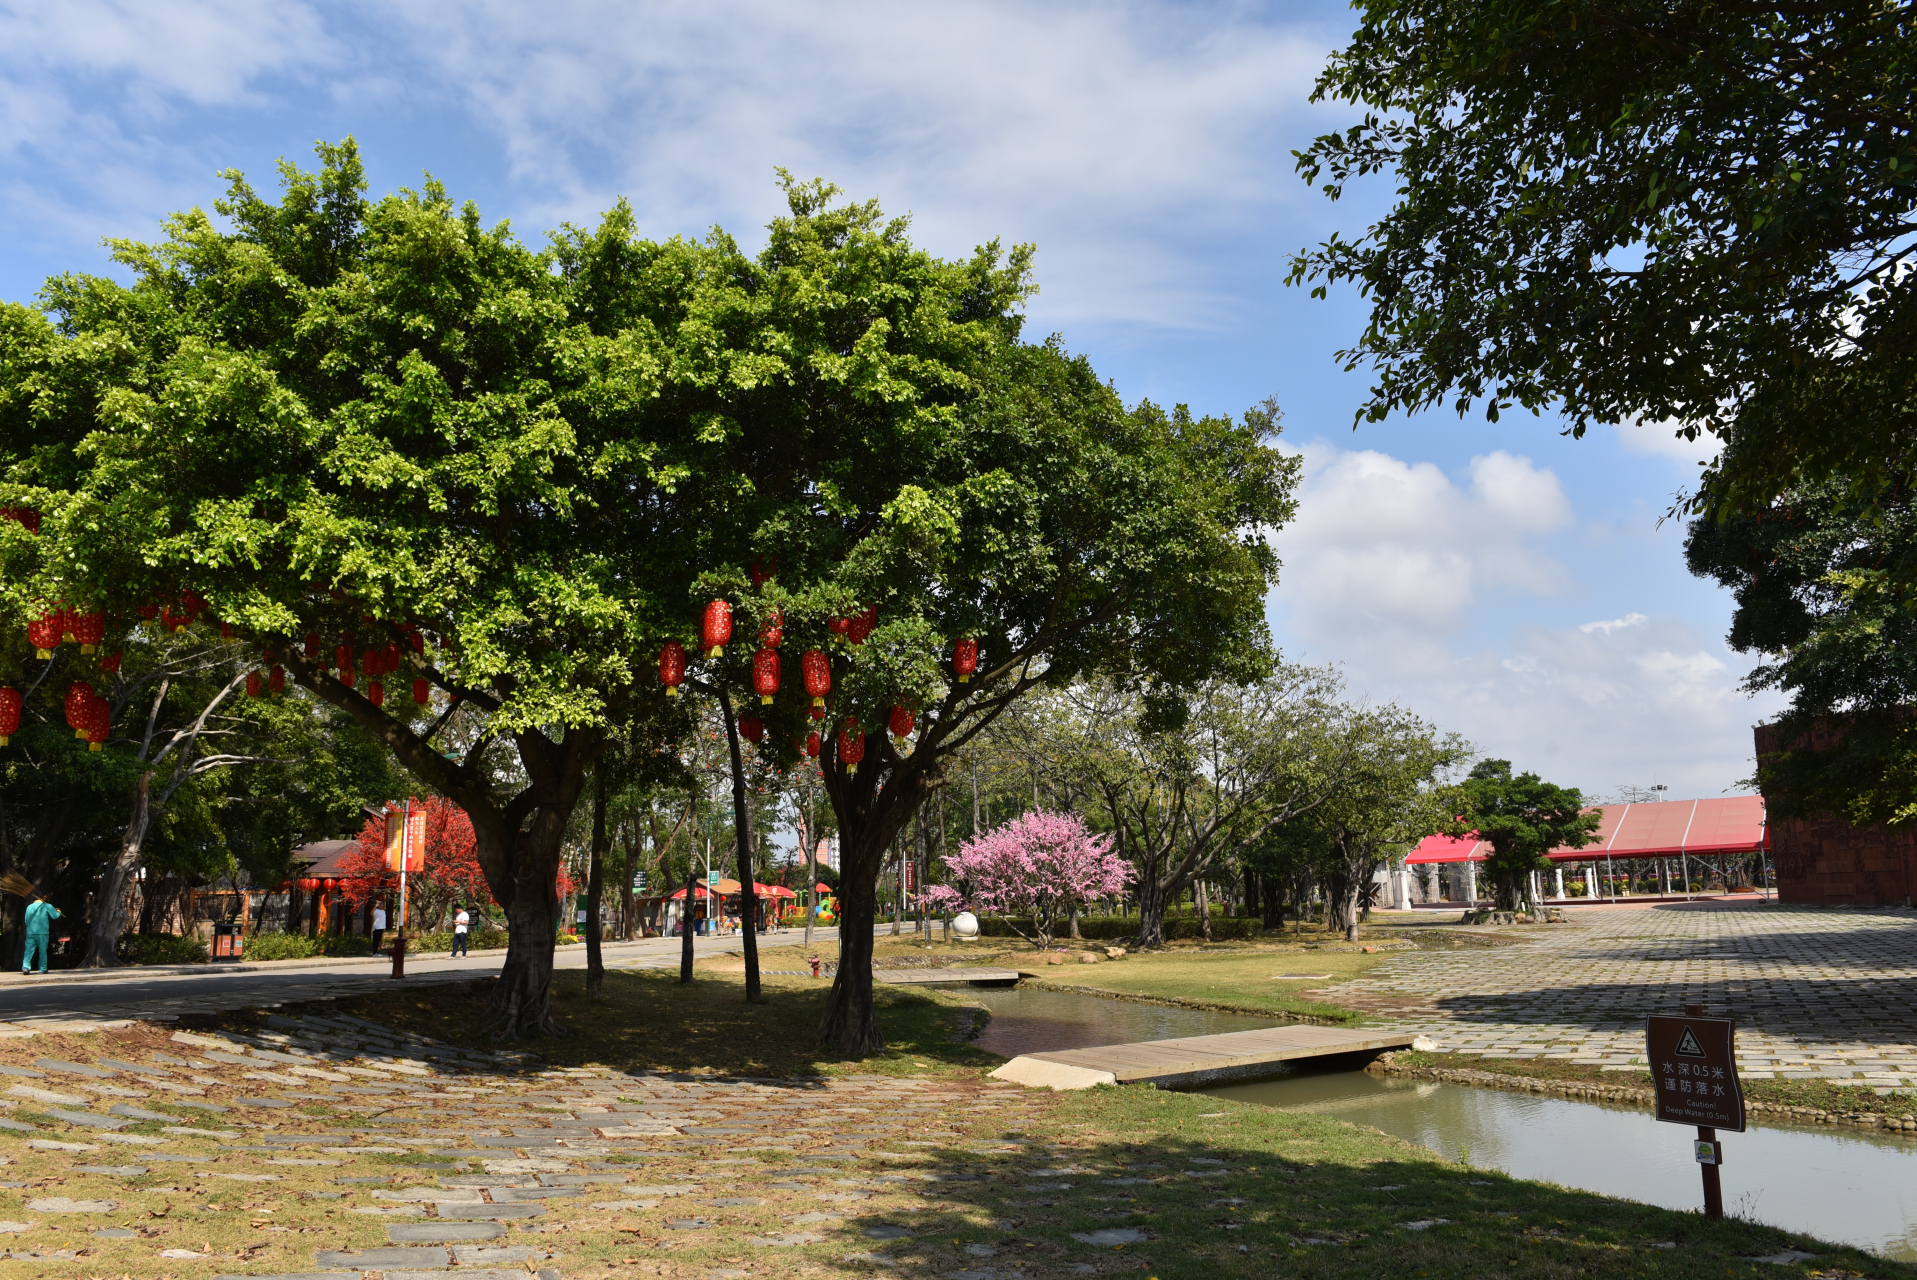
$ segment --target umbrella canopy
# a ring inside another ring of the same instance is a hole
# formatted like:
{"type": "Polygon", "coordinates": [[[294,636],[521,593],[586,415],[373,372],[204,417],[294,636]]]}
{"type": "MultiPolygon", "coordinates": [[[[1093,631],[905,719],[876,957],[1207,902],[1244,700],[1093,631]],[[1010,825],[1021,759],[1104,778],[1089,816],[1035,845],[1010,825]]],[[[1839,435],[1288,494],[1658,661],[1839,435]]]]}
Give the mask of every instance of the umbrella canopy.
{"type": "MultiPolygon", "coordinates": [[[[707,889],[702,885],[694,891],[694,899],[708,899],[716,896],[716,892],[707,889]]],[[[683,887],[667,896],[667,900],[683,900],[686,896],[686,891],[683,887]]]]}
{"type": "Polygon", "coordinates": [[[797,898],[797,894],[794,890],[781,886],[757,885],[755,882],[755,889],[760,896],[782,898],[797,898]]]}
{"type": "Polygon", "coordinates": [[[827,894],[835,892],[831,887],[823,882],[818,882],[815,886],[815,891],[827,894]]]}

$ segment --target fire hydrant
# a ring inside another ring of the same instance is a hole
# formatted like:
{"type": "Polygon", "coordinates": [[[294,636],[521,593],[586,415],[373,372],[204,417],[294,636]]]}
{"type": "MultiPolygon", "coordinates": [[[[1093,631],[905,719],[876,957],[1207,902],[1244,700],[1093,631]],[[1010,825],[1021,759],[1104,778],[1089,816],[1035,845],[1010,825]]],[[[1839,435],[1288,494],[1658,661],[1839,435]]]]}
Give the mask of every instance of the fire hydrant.
{"type": "Polygon", "coordinates": [[[816,956],[807,958],[812,970],[812,975],[816,978],[821,976],[821,960],[816,956]]]}

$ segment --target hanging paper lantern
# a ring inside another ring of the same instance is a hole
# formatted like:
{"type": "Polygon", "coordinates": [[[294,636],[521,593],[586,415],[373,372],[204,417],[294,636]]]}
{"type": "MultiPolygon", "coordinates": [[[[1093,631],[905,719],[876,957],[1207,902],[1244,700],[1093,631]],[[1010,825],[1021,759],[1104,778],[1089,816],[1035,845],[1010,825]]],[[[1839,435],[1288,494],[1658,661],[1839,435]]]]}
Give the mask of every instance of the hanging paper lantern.
{"type": "Polygon", "coordinates": [[[29,621],[27,628],[29,641],[36,647],[36,656],[41,659],[51,658],[53,650],[61,644],[64,627],[63,611],[55,610],[38,619],[29,621]]]}
{"type": "Polygon", "coordinates": [[[6,746],[9,738],[17,733],[21,723],[23,704],[23,695],[19,689],[11,687],[0,687],[0,747],[6,746]]]}
{"type": "Polygon", "coordinates": [[[894,705],[889,714],[889,729],[897,744],[902,747],[906,738],[911,734],[914,726],[914,714],[903,705],[894,705]]]}
{"type": "Polygon", "coordinates": [[[317,632],[307,632],[304,638],[304,655],[310,661],[317,661],[321,654],[323,643],[321,635],[317,632]]]}
{"type": "Polygon", "coordinates": [[[828,624],[829,631],[835,639],[843,641],[848,634],[851,624],[851,619],[846,617],[833,617],[828,624]]]}
{"type": "Polygon", "coordinates": [[[968,637],[962,637],[954,641],[952,663],[958,683],[966,683],[977,668],[978,660],[978,645],[975,639],[968,637]]]}
{"type": "Polygon", "coordinates": [[[256,671],[249,671],[245,680],[245,693],[248,698],[257,698],[261,696],[263,683],[260,673],[256,671]]]}
{"type": "Polygon", "coordinates": [[[367,697],[375,707],[383,707],[385,694],[383,684],[377,680],[373,680],[368,684],[367,697]]]}
{"type": "Polygon", "coordinates": [[[781,685],[781,662],[779,653],[772,649],[761,649],[754,654],[753,669],[754,690],[760,695],[762,705],[771,704],[781,685]]]}
{"type": "Polygon", "coordinates": [[[430,684],[424,677],[414,679],[412,683],[412,697],[415,704],[419,706],[424,706],[428,704],[430,697],[430,684]]]}
{"type": "Polygon", "coordinates": [[[424,654],[424,636],[417,628],[411,628],[408,633],[408,643],[415,654],[424,654]]]}
{"type": "Polygon", "coordinates": [[[119,650],[109,655],[103,655],[100,659],[98,665],[101,670],[112,673],[119,673],[122,668],[123,655],[119,650]]]}
{"type": "Polygon", "coordinates": [[[157,620],[160,613],[160,607],[155,604],[145,604],[137,607],[138,616],[147,621],[157,620]]]}
{"type": "Polygon", "coordinates": [[[230,623],[223,621],[219,625],[220,634],[222,639],[230,640],[235,638],[235,633],[230,623]]]}
{"type": "Polygon", "coordinates": [[[268,690],[274,696],[280,696],[284,693],[285,677],[284,667],[276,664],[270,670],[268,677],[268,690]]]}
{"type": "Polygon", "coordinates": [[[837,750],[840,761],[846,765],[848,776],[856,775],[858,765],[862,760],[864,752],[864,736],[855,719],[847,718],[837,736],[837,750]]]}
{"type": "Polygon", "coordinates": [[[384,672],[383,652],[377,648],[370,648],[362,651],[360,671],[370,679],[381,676],[384,672]]]}
{"type": "Polygon", "coordinates": [[[309,893],[320,889],[322,882],[318,878],[300,878],[296,883],[299,889],[309,893]]]}
{"type": "Polygon", "coordinates": [[[348,664],[338,669],[337,676],[340,682],[348,688],[354,687],[355,681],[355,672],[352,666],[348,664]]]}
{"type": "Polygon", "coordinates": [[[862,645],[876,625],[877,606],[872,606],[849,620],[847,638],[852,645],[862,645]]]}
{"type": "Polygon", "coordinates": [[[783,637],[783,610],[774,606],[767,613],[761,624],[759,636],[762,648],[777,649],[783,637]]]}
{"type": "Polygon", "coordinates": [[[89,688],[89,699],[83,714],[81,735],[89,743],[89,752],[99,752],[111,732],[111,705],[107,700],[93,693],[89,688]]]}
{"type": "Polygon", "coordinates": [[[805,745],[805,752],[809,757],[816,758],[820,755],[821,747],[820,735],[816,731],[808,734],[805,745]]]}
{"type": "Polygon", "coordinates": [[[776,575],[778,563],[776,557],[763,562],[755,561],[749,565],[749,573],[754,589],[761,587],[763,583],[776,575]]]}
{"type": "Polygon", "coordinates": [[[805,689],[811,700],[813,718],[823,718],[824,699],[831,689],[831,672],[829,660],[823,650],[811,649],[802,656],[802,672],[805,689]]]}
{"type": "Polygon", "coordinates": [[[702,648],[706,649],[708,659],[717,659],[721,654],[724,646],[731,641],[732,633],[732,610],[730,604],[723,600],[712,600],[705,608],[702,620],[702,648]]]}
{"type": "Polygon", "coordinates": [[[80,681],[74,681],[69,684],[63,702],[63,708],[66,721],[70,728],[74,729],[76,738],[84,738],[83,720],[88,699],[92,692],[90,686],[80,681]]]}
{"type": "Polygon", "coordinates": [[[341,644],[336,647],[335,654],[335,666],[340,670],[350,672],[354,667],[354,650],[350,644],[341,644]]]}
{"type": "Polygon", "coordinates": [[[739,729],[742,735],[755,744],[761,743],[764,737],[765,729],[765,723],[763,719],[756,717],[740,717],[738,723],[739,729]]]}
{"type": "Polygon", "coordinates": [[[83,613],[70,610],[68,617],[68,625],[83,654],[92,654],[103,641],[106,627],[106,615],[101,609],[83,613]]]}
{"type": "Polygon", "coordinates": [[[0,507],[0,519],[10,520],[21,525],[30,533],[37,534],[41,526],[41,518],[38,512],[28,508],[17,506],[0,507]]]}
{"type": "Polygon", "coordinates": [[[662,683],[666,686],[667,697],[679,697],[679,686],[684,682],[687,660],[685,648],[678,640],[667,641],[661,650],[659,657],[659,672],[662,683]]]}

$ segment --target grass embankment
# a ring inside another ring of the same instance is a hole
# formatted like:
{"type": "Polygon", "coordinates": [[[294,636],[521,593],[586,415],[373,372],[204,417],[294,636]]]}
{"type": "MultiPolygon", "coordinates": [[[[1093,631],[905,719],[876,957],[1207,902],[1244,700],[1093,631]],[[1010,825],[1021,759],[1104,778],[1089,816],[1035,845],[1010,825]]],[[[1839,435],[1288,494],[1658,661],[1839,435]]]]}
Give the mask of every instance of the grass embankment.
{"type": "MultiPolygon", "coordinates": [[[[1393,1073],[1409,1073],[1423,1070],[1480,1072],[1487,1075],[1539,1082],[1554,1092],[1579,1086],[1622,1087],[1644,1091],[1646,1108],[1653,1080],[1648,1070],[1602,1071],[1596,1066],[1559,1060],[1495,1058],[1456,1053],[1403,1052],[1392,1054],[1386,1069],[1393,1073]]],[[[1917,1116],[1917,1095],[1879,1095],[1869,1088],[1835,1085],[1821,1081],[1747,1078],[1740,1081],[1747,1102],[1771,1108],[1789,1108],[1820,1113],[1833,1118],[1865,1113],[1899,1119],[1917,1116]]]]}

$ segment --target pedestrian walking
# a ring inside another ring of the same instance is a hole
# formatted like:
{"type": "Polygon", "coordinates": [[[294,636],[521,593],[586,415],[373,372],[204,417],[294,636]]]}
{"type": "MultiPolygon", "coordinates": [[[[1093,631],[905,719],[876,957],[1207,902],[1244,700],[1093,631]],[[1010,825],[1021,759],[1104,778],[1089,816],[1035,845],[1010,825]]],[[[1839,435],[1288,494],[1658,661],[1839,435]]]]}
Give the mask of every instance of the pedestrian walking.
{"type": "Polygon", "coordinates": [[[44,895],[36,892],[25,912],[25,949],[23,953],[23,976],[32,969],[36,952],[38,957],[38,974],[47,973],[51,922],[62,917],[62,913],[47,900],[44,895]]]}
{"type": "Polygon", "coordinates": [[[462,905],[457,909],[454,921],[452,957],[468,955],[468,935],[471,918],[462,905]]]}
{"type": "Polygon", "coordinates": [[[372,915],[372,939],[373,949],[375,953],[379,952],[384,933],[387,927],[387,914],[383,905],[375,905],[372,915]]]}

